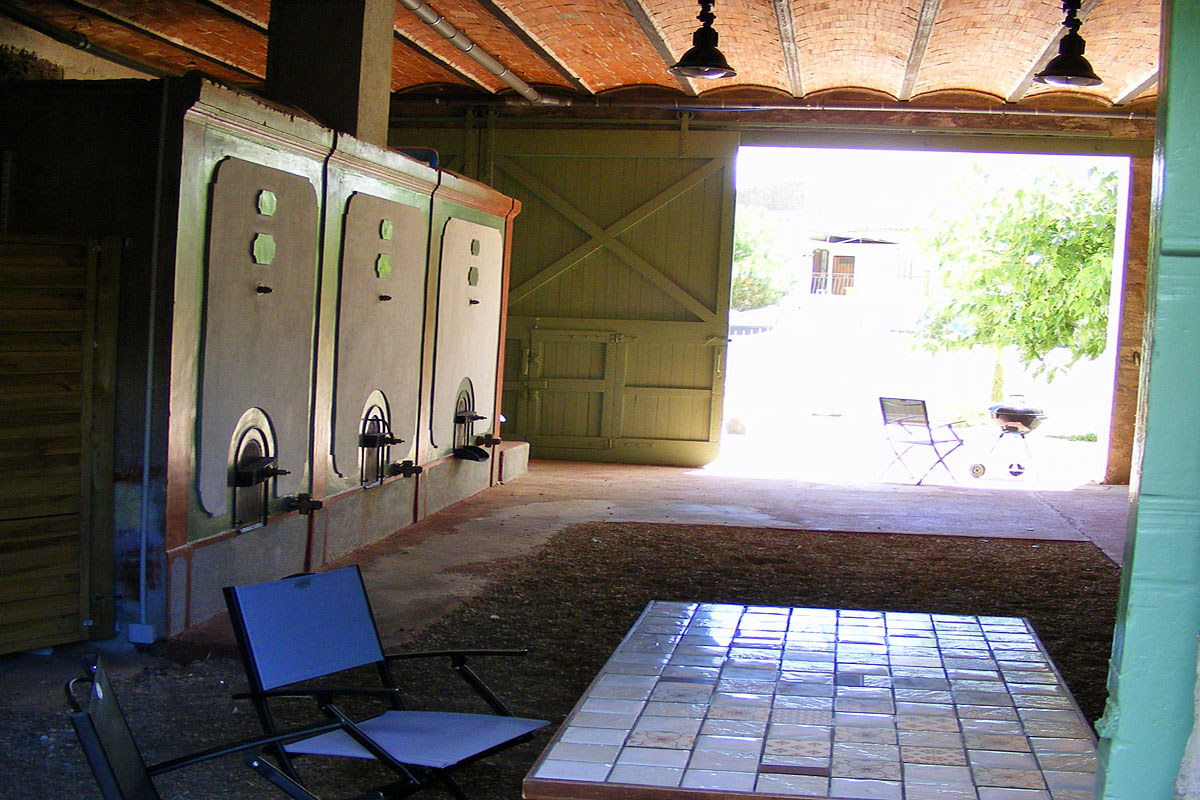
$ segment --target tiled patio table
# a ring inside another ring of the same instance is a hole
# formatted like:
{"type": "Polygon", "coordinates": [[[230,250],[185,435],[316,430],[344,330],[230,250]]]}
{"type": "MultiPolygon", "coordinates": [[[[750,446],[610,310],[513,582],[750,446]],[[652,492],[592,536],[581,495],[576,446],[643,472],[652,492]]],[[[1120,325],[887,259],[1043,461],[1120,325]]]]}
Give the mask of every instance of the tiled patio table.
{"type": "Polygon", "coordinates": [[[523,796],[529,800],[695,800],[718,797],[861,798],[896,800],[1091,800],[1096,765],[1094,736],[1030,625],[1023,618],[654,602],[646,608],[526,777],[523,796]]]}

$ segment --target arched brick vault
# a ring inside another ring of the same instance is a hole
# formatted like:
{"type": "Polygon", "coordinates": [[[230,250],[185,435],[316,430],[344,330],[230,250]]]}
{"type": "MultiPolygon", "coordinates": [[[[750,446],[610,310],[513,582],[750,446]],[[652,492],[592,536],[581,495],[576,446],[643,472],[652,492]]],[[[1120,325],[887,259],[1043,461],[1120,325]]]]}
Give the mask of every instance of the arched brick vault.
{"type": "MultiPolygon", "coordinates": [[[[1081,98],[1098,108],[1152,102],[1156,95],[1160,5],[1154,0],[1085,0],[1081,13],[1088,58],[1105,83],[1064,93],[1031,82],[1032,75],[1055,53],[1063,16],[1059,0],[867,0],[720,0],[714,5],[721,48],[738,75],[715,81],[676,78],[666,70],[690,45],[699,6],[689,0],[431,0],[428,5],[523,81],[556,96],[584,99],[627,88],[684,99],[714,91],[768,89],[778,98],[804,101],[839,90],[864,90],[890,100],[919,100],[945,91],[987,106],[999,102],[1066,110],[1081,98]]],[[[253,86],[264,79],[271,0],[5,0],[5,6],[86,37],[96,46],[176,75],[195,68],[236,85],[253,86]]],[[[395,7],[392,90],[407,95],[463,93],[480,98],[505,94],[510,89],[399,3],[395,7]]]]}

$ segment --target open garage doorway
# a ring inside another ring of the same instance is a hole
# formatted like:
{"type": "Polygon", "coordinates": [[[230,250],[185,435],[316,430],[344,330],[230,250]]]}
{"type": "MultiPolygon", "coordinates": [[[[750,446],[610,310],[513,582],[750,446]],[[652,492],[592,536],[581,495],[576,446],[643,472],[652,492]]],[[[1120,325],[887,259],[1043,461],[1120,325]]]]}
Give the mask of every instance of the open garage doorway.
{"type": "Polygon", "coordinates": [[[935,459],[928,447],[916,447],[898,464],[883,432],[880,396],[923,399],[933,422],[953,422],[964,443],[923,480],[927,483],[985,488],[1070,489],[1104,479],[1114,384],[1114,348],[1121,270],[1112,253],[1123,254],[1129,159],[1117,157],[743,147],[738,155],[736,227],[723,437],[715,471],[829,482],[914,482],[935,459]],[[991,410],[996,406],[1039,412],[1027,427],[1008,425],[991,410]]]}

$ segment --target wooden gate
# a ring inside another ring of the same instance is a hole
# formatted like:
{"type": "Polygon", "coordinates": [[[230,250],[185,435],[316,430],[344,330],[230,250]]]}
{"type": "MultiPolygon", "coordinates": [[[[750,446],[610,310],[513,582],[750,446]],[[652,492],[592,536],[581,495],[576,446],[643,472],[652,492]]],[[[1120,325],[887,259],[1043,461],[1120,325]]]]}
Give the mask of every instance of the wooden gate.
{"type": "Polygon", "coordinates": [[[703,464],[715,457],[721,426],[733,227],[733,162],[738,138],[732,134],[498,132],[491,148],[494,186],[523,202],[515,225],[507,325],[503,436],[531,442],[536,457],[689,465],[703,464]]]}
{"type": "Polygon", "coordinates": [[[119,242],[107,242],[102,247],[88,241],[26,237],[0,237],[0,652],[13,652],[112,634],[111,496],[113,363],[115,348],[116,282],[119,242]]]}

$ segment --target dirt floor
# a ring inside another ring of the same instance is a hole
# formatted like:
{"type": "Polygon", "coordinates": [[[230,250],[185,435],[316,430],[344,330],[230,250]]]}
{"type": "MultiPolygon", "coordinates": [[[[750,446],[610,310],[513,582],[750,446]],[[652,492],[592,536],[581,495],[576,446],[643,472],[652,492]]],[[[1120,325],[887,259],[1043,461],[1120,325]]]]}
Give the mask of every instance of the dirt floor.
{"type": "MultiPolygon", "coordinates": [[[[431,649],[449,646],[530,648],[525,658],[480,659],[478,671],[500,691],[516,714],[560,722],[649,599],[1018,616],[1029,617],[1089,720],[1101,715],[1120,572],[1092,543],[891,534],[808,532],[758,528],[636,523],[588,523],[562,530],[529,558],[493,562],[483,575],[485,590],[425,628],[384,643],[391,648],[431,649]]],[[[221,654],[182,663],[158,656],[116,658],[116,689],[150,762],[259,732],[248,705],[229,696],[245,686],[239,663],[221,654]]],[[[74,739],[61,694],[47,686],[44,695],[8,696],[0,722],[0,786],[6,799],[98,796],[74,739]]],[[[160,778],[164,798],[246,798],[279,796],[234,757],[160,778]]],[[[517,800],[522,778],[552,733],[553,725],[530,742],[462,772],[459,780],[476,800],[517,800]]],[[[399,674],[412,706],[483,710],[446,670],[432,665],[399,674]]],[[[345,797],[363,790],[373,775],[372,767],[356,762],[351,767],[304,766],[305,774],[321,797],[345,797]]],[[[440,788],[424,796],[443,797],[440,788]]]]}

